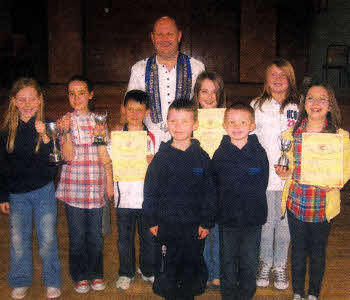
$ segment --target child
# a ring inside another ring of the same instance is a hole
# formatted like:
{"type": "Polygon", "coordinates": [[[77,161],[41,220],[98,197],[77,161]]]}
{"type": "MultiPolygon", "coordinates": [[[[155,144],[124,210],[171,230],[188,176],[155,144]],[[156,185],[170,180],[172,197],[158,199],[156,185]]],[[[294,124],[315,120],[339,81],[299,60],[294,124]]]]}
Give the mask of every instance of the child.
{"type": "Polygon", "coordinates": [[[167,118],[169,131],[173,139],[165,143],[161,143],[159,150],[150,164],[147,171],[145,180],[143,210],[151,232],[157,239],[155,269],[155,280],[153,286],[153,291],[166,299],[194,299],[194,295],[198,295],[204,292],[207,279],[207,272],[203,256],[204,240],[214,223],[216,204],[216,193],[209,167],[209,157],[201,148],[198,141],[191,137],[192,131],[198,128],[196,105],[192,102],[181,99],[175,101],[170,105],[167,118]]]}
{"type": "MultiPolygon", "coordinates": [[[[212,72],[203,71],[197,78],[194,88],[194,93],[193,102],[198,106],[196,107],[204,109],[215,108],[223,108],[226,106],[226,102],[224,88],[224,84],[222,78],[217,74],[212,72]]],[[[218,224],[214,224],[216,225],[211,229],[209,234],[205,241],[204,253],[204,257],[208,270],[208,279],[207,286],[210,288],[219,288],[220,284],[220,279],[219,281],[220,273],[219,250],[219,237],[218,224]]]]}
{"type": "Polygon", "coordinates": [[[224,83],[222,78],[217,74],[213,72],[202,71],[197,78],[196,82],[194,86],[194,95],[192,100],[198,108],[202,108],[206,109],[211,108],[222,108],[226,107],[226,99],[224,89],[224,83]]]}
{"type": "Polygon", "coordinates": [[[219,201],[218,221],[219,225],[220,250],[221,290],[222,299],[252,299],[256,290],[256,275],[258,267],[258,261],[261,232],[261,226],[266,222],[267,212],[266,191],[269,173],[269,165],[266,153],[254,134],[248,135],[255,129],[254,110],[249,105],[242,103],[235,103],[226,109],[223,126],[227,133],[223,138],[221,144],[214,154],[212,161],[215,181],[217,185],[219,201]]]}
{"type": "Polygon", "coordinates": [[[344,183],[350,178],[350,148],[349,133],[340,128],[341,114],[332,88],[327,85],[319,84],[313,84],[306,92],[306,96],[300,103],[300,114],[294,127],[283,132],[283,138],[287,139],[292,141],[292,149],[286,154],[289,158],[289,169],[275,165],[277,174],[287,179],[284,187],[281,205],[282,217],[287,209],[292,248],[291,258],[292,268],[292,282],[294,295],[293,300],[303,299],[304,295],[306,264],[306,258],[310,257],[308,300],[317,300],[319,296],[325,267],[326,246],[331,225],[330,221],[340,212],[340,189],[307,185],[299,183],[301,164],[302,132],[320,133],[338,133],[343,136],[344,144],[343,152],[344,162],[344,183]]]}
{"type": "Polygon", "coordinates": [[[81,76],[73,76],[68,82],[68,94],[70,105],[74,109],[74,113],[67,113],[58,123],[58,128],[65,130],[65,135],[61,140],[62,155],[68,164],[63,165],[61,175],[56,194],[57,198],[65,203],[69,235],[69,266],[70,274],[75,284],[75,292],[80,293],[87,293],[89,289],[89,281],[93,290],[99,291],[105,288],[103,280],[103,252],[102,219],[106,186],[112,183],[111,176],[105,180],[105,168],[98,155],[98,146],[93,145],[94,137],[93,133],[95,124],[94,114],[89,111],[89,104],[93,96],[92,86],[88,79],[81,76]]]}
{"type": "MultiPolygon", "coordinates": [[[[116,287],[125,290],[129,288],[135,274],[135,247],[134,243],[135,239],[136,223],[137,221],[140,244],[140,250],[139,261],[140,267],[138,270],[144,280],[153,283],[154,279],[154,247],[153,236],[147,227],[142,213],[143,191],[144,181],[138,181],[130,182],[124,181],[114,181],[115,197],[115,204],[117,217],[118,235],[118,247],[120,267],[119,268],[119,278],[116,283],[116,287]]],[[[148,156],[149,160],[154,154],[155,148],[155,140],[154,136],[143,123],[143,119],[150,113],[149,104],[149,97],[146,92],[139,90],[132,90],[126,93],[122,109],[126,122],[122,129],[124,131],[147,131],[148,145],[148,156]]]]}
{"type": "Polygon", "coordinates": [[[266,71],[264,90],[261,96],[252,101],[251,106],[255,109],[256,133],[261,144],[265,148],[270,164],[270,170],[269,183],[267,189],[268,215],[266,224],[262,226],[260,255],[261,267],[258,275],[256,284],[260,287],[267,287],[269,284],[270,271],[273,270],[274,276],[274,286],[278,289],[286,289],[289,285],[286,273],[286,268],[290,238],[288,226],[287,218],[280,219],[280,202],[284,181],[277,176],[274,170],[274,166],[281,154],[278,142],[278,138],[282,131],[294,125],[297,118],[299,97],[297,92],[296,83],[293,67],[287,60],[280,58],[272,61],[266,71]]]}
{"type": "Polygon", "coordinates": [[[46,133],[43,112],[43,93],[37,82],[30,78],[20,78],[13,85],[9,95],[10,101],[8,109],[0,136],[0,175],[2,179],[0,183],[1,197],[0,211],[10,215],[10,268],[8,278],[10,285],[13,289],[11,295],[13,299],[21,299],[25,297],[32,280],[32,217],[34,218],[37,234],[40,255],[42,262],[43,281],[47,289],[47,298],[58,298],[61,293],[60,289],[61,283],[61,269],[58,254],[56,229],[57,207],[53,182],[57,172],[57,167],[49,165],[49,155],[53,150],[53,145],[46,133]]]}

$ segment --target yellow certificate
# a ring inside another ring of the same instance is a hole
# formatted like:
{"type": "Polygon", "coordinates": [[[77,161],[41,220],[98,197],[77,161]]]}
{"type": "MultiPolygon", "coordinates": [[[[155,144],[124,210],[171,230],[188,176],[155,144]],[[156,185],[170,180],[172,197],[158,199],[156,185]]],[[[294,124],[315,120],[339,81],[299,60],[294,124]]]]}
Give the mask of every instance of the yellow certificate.
{"type": "Polygon", "coordinates": [[[211,109],[199,109],[198,112],[199,127],[194,133],[194,137],[200,141],[201,146],[208,154],[211,158],[216,150],[219,146],[222,139],[222,136],[226,133],[222,125],[223,124],[225,108],[215,108],[211,109]]]}
{"type": "Polygon", "coordinates": [[[148,166],[146,158],[147,152],[147,131],[111,131],[112,153],[113,175],[114,181],[137,181],[144,180],[146,172],[148,166]]]}
{"type": "Polygon", "coordinates": [[[301,172],[300,183],[304,184],[320,186],[326,186],[340,188],[344,185],[343,170],[343,138],[341,134],[321,133],[303,133],[302,138],[301,172]]]}

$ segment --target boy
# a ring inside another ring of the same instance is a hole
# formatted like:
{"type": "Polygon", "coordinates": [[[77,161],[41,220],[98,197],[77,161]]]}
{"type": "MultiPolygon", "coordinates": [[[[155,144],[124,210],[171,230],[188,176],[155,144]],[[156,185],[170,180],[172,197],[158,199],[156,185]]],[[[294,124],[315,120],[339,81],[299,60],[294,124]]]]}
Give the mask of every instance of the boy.
{"type": "Polygon", "coordinates": [[[235,103],[225,110],[223,126],[227,133],[223,138],[219,147],[214,154],[212,161],[213,171],[218,191],[218,217],[220,246],[221,294],[223,300],[230,299],[252,299],[256,290],[256,276],[258,265],[258,258],[260,243],[261,227],[266,221],[267,214],[266,191],[268,182],[269,170],[268,160],[265,151],[254,134],[248,134],[255,129],[254,111],[249,105],[242,103],[235,103]]]}
{"type": "MultiPolygon", "coordinates": [[[[140,248],[139,261],[140,267],[137,271],[142,277],[143,280],[153,283],[154,279],[154,246],[153,237],[146,226],[142,212],[143,192],[144,181],[125,182],[127,181],[115,181],[114,186],[115,204],[117,217],[118,237],[118,247],[120,267],[119,268],[119,277],[116,283],[116,287],[125,290],[129,288],[135,274],[135,247],[134,242],[135,238],[136,224],[138,231],[140,243],[140,248]]],[[[126,119],[125,125],[121,128],[116,128],[125,131],[147,131],[148,145],[148,154],[147,159],[150,160],[154,154],[155,146],[155,141],[154,136],[143,123],[143,119],[150,113],[149,104],[149,97],[147,93],[140,90],[132,90],[126,93],[122,109],[126,119]]],[[[111,154],[110,144],[108,147],[111,154]]]]}
{"type": "Polygon", "coordinates": [[[179,99],[175,101],[170,105],[167,119],[169,132],[172,137],[171,141],[161,143],[159,150],[150,164],[147,171],[145,180],[143,209],[151,232],[157,239],[155,266],[155,281],[153,285],[153,291],[166,299],[194,299],[194,295],[198,295],[204,292],[208,275],[203,256],[204,240],[208,232],[209,228],[213,227],[216,208],[216,193],[209,167],[209,157],[200,146],[198,141],[191,137],[192,131],[197,129],[198,125],[197,116],[197,110],[193,102],[179,99]]]}

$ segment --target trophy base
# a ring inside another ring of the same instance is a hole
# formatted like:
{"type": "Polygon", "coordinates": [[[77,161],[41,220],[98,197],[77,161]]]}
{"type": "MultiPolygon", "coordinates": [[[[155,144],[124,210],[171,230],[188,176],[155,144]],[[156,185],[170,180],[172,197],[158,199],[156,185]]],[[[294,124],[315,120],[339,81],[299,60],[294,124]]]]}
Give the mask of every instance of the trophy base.
{"type": "Polygon", "coordinates": [[[67,163],[65,161],[61,159],[60,155],[52,153],[51,153],[49,157],[49,165],[54,166],[59,166],[65,164],[67,163]]]}
{"type": "Polygon", "coordinates": [[[108,145],[104,142],[93,142],[92,146],[93,145],[97,145],[95,146],[102,145],[108,145]]]}
{"type": "Polygon", "coordinates": [[[94,140],[93,145],[107,145],[105,141],[104,137],[95,137],[94,140]]]}

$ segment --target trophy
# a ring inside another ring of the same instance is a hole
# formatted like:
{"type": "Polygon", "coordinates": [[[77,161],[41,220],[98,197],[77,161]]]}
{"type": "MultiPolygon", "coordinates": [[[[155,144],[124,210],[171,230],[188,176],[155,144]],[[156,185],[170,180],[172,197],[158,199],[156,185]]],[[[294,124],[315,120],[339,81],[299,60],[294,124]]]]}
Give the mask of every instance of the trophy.
{"type": "Polygon", "coordinates": [[[53,140],[53,152],[49,154],[49,163],[52,165],[61,165],[66,163],[64,162],[66,161],[62,160],[61,154],[57,147],[56,143],[56,139],[57,139],[59,135],[59,131],[56,126],[56,122],[49,122],[45,124],[46,126],[47,135],[53,140]]]}
{"type": "MultiPolygon", "coordinates": [[[[104,128],[107,120],[107,112],[104,113],[95,113],[95,121],[96,125],[103,125],[104,128]]],[[[106,145],[105,138],[103,135],[96,135],[94,138],[93,146],[94,145],[106,145]]]]}
{"type": "Polygon", "coordinates": [[[282,152],[282,154],[280,158],[278,160],[278,165],[281,166],[286,167],[288,170],[289,160],[286,155],[286,154],[289,150],[291,146],[291,140],[286,140],[281,137],[279,137],[278,140],[279,140],[280,148],[282,152]]]}

